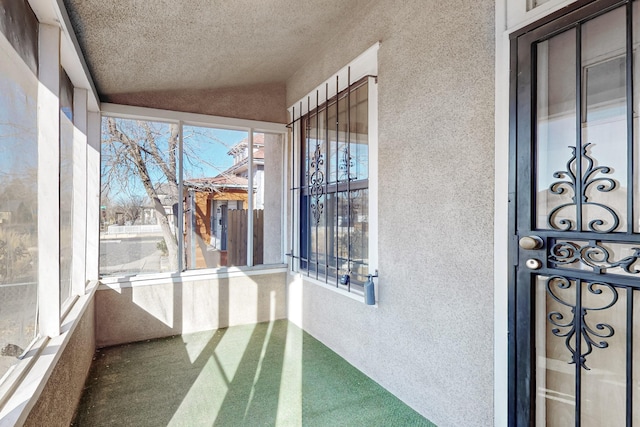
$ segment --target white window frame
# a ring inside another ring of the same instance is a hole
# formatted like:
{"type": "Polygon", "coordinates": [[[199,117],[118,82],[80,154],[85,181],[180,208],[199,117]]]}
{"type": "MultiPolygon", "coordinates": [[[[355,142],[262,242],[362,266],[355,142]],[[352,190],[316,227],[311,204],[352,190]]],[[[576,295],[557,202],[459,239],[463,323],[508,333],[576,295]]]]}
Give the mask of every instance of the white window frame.
{"type": "MultiPolygon", "coordinates": [[[[123,119],[151,121],[178,125],[179,145],[179,157],[182,158],[183,152],[183,126],[193,126],[246,132],[249,141],[248,154],[248,186],[252,189],[253,181],[253,134],[258,133],[263,133],[285,135],[287,131],[285,125],[277,123],[199,114],[124,105],[105,103],[101,105],[102,116],[123,119]]],[[[180,238],[178,242],[179,272],[138,274],[137,276],[169,276],[190,271],[196,271],[182,264],[184,260],[184,242],[180,238]]],[[[249,214],[247,230],[247,267],[254,267],[253,254],[253,217],[249,214]]],[[[182,237],[184,230],[184,209],[182,203],[178,203],[178,235],[182,237]]],[[[182,181],[183,177],[182,160],[178,164],[178,171],[179,200],[183,199],[183,188],[182,181]]],[[[218,268],[209,268],[207,269],[198,269],[202,274],[215,273],[218,268]]],[[[253,198],[249,196],[247,210],[253,211],[253,198]]],[[[108,283],[119,278],[106,276],[101,281],[108,283]]]]}
{"type": "Polygon", "coordinates": [[[376,43],[287,109],[291,120],[290,126],[291,130],[285,161],[289,170],[285,180],[285,191],[289,198],[289,208],[287,212],[287,223],[291,224],[291,231],[285,229],[288,243],[287,253],[292,271],[299,273],[307,281],[318,284],[348,295],[359,294],[358,290],[354,289],[349,293],[344,291],[333,283],[314,279],[305,275],[300,266],[300,247],[301,221],[299,203],[301,192],[299,187],[301,170],[300,163],[302,159],[300,135],[301,135],[301,118],[317,105],[322,104],[346,89],[353,83],[368,77],[368,147],[369,151],[368,196],[368,216],[369,238],[368,242],[369,274],[377,276],[379,255],[378,250],[378,170],[379,164],[378,145],[378,54],[380,43],[376,43]]]}
{"type": "MultiPolygon", "coordinates": [[[[99,154],[90,153],[88,144],[95,146],[95,120],[92,124],[86,118],[97,114],[99,104],[94,86],[83,59],[66,11],[43,0],[27,0],[38,21],[38,86],[37,103],[38,115],[36,127],[38,149],[38,215],[37,220],[38,238],[37,321],[36,336],[13,367],[0,377],[0,424],[23,422],[45,380],[50,374],[69,340],[78,320],[87,309],[95,291],[97,276],[90,265],[98,262],[97,244],[90,244],[98,238],[98,228],[87,221],[93,211],[99,209],[99,199],[89,197],[93,185],[99,189],[99,181],[91,180],[91,175],[99,174],[99,154]],[[73,150],[73,229],[71,298],[60,305],[59,228],[59,162],[51,160],[59,158],[60,122],[60,68],[65,69],[71,79],[74,91],[73,150]]],[[[0,33],[0,44],[11,52],[9,58],[20,70],[22,60],[5,37],[0,33]]]]}

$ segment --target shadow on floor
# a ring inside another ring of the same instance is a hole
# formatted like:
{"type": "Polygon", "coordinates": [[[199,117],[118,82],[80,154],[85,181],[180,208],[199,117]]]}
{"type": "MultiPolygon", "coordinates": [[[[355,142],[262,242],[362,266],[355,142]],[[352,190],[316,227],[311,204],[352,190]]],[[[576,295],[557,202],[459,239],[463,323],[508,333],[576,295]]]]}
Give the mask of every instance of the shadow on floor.
{"type": "Polygon", "coordinates": [[[434,426],[421,416],[325,346],[286,320],[242,326],[143,342],[98,350],[89,375],[73,426],[361,426],[434,426]]]}

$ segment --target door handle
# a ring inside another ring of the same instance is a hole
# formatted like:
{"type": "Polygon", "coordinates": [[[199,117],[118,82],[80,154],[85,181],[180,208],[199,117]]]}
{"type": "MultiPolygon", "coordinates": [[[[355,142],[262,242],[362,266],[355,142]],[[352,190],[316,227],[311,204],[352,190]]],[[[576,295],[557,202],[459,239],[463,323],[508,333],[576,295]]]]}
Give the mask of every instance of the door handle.
{"type": "Polygon", "coordinates": [[[522,249],[529,250],[535,250],[539,249],[543,247],[544,243],[543,239],[537,236],[526,236],[519,239],[519,245],[522,249]]]}

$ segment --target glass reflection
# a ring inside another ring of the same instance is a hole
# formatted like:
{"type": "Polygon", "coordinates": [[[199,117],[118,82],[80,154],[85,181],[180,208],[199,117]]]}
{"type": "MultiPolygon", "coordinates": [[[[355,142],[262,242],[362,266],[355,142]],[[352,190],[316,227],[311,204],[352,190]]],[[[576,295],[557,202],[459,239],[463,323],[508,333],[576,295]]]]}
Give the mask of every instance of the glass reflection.
{"type": "Polygon", "coordinates": [[[576,96],[575,89],[575,30],[570,30],[537,45],[537,124],[536,157],[537,161],[536,182],[537,195],[536,226],[541,229],[562,227],[575,230],[576,216],[573,206],[574,189],[567,176],[556,177],[557,171],[565,171],[572,152],[570,147],[575,147],[576,96]],[[554,210],[558,210],[554,217],[548,218],[554,210]],[[553,183],[567,181],[552,188],[553,183]]]}
{"type": "MultiPolygon", "coordinates": [[[[247,264],[248,196],[249,152],[248,135],[247,131],[228,130],[196,126],[183,126],[184,146],[185,236],[184,247],[187,269],[215,268],[225,266],[243,266],[247,264]]],[[[262,187],[262,176],[264,168],[264,134],[254,134],[254,148],[253,152],[254,164],[254,195],[256,186],[262,187]]],[[[263,196],[256,196],[253,202],[263,206],[263,196]]]]}
{"type": "Polygon", "coordinates": [[[571,363],[571,354],[565,345],[565,341],[552,333],[552,327],[549,323],[548,318],[549,313],[557,313],[554,318],[568,321],[572,318],[571,307],[560,303],[547,292],[547,284],[551,279],[551,287],[559,298],[571,305],[575,305],[575,282],[571,281],[569,288],[564,289],[558,285],[558,281],[539,275],[536,279],[535,298],[535,322],[536,404],[536,426],[541,427],[567,426],[575,424],[575,366],[571,363]]]}
{"type": "Polygon", "coordinates": [[[102,276],[172,271],[178,271],[177,240],[178,183],[177,172],[179,134],[177,125],[155,122],[104,117],[102,123],[102,147],[101,166],[102,170],[100,252],[100,272],[102,276]]]}
{"type": "Polygon", "coordinates": [[[37,272],[38,268],[37,197],[37,167],[38,163],[37,128],[37,79],[13,50],[0,39],[0,55],[3,59],[0,63],[0,156],[0,180],[3,184],[0,188],[0,378],[12,367],[37,334],[37,272]]]}
{"type": "Polygon", "coordinates": [[[625,8],[619,8],[587,22],[582,26],[581,49],[580,136],[576,135],[577,108],[576,79],[576,31],[572,29],[537,45],[537,131],[536,150],[537,168],[536,175],[537,201],[536,228],[566,231],[574,230],[598,232],[627,231],[627,152],[625,18],[625,8]]]}
{"type": "Polygon", "coordinates": [[[63,70],[61,74],[60,117],[60,187],[60,263],[60,302],[62,306],[71,297],[73,234],[73,149],[74,141],[73,106],[73,86],[63,70]]]}
{"type": "Polygon", "coordinates": [[[620,8],[585,23],[582,30],[583,96],[583,112],[582,141],[587,150],[583,162],[583,175],[586,177],[583,190],[586,199],[582,209],[584,230],[610,231],[625,231],[627,227],[626,213],[627,195],[627,134],[626,101],[625,8],[620,8]],[[594,164],[589,163],[592,158],[594,164]]]}

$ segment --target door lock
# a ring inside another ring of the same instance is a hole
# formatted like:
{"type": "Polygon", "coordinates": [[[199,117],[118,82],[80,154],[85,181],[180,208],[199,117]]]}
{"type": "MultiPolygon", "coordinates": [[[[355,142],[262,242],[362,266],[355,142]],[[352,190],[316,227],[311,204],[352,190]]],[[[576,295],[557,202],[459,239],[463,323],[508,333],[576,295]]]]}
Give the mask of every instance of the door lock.
{"type": "Polygon", "coordinates": [[[527,236],[520,238],[519,245],[522,249],[529,250],[535,250],[539,249],[543,247],[544,243],[543,239],[537,236],[527,236]]]}
{"type": "Polygon", "coordinates": [[[525,263],[526,267],[532,270],[537,270],[541,268],[542,266],[542,264],[540,260],[536,259],[528,259],[525,263]]]}

